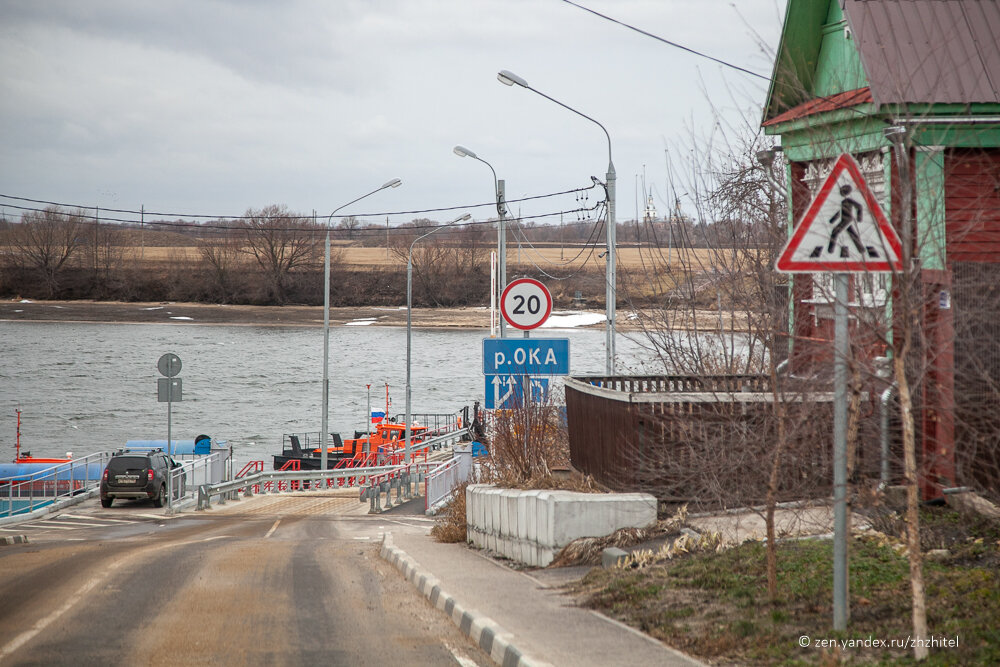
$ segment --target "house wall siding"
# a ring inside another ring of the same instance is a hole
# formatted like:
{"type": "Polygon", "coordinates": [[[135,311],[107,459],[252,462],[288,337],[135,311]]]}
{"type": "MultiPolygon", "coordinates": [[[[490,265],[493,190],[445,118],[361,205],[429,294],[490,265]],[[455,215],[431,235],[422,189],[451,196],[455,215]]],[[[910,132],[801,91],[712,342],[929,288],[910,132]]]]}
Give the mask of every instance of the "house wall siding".
{"type": "Polygon", "coordinates": [[[953,149],[948,152],[945,162],[945,204],[947,223],[947,254],[949,262],[1000,262],[1000,148],[984,149],[953,149]]]}

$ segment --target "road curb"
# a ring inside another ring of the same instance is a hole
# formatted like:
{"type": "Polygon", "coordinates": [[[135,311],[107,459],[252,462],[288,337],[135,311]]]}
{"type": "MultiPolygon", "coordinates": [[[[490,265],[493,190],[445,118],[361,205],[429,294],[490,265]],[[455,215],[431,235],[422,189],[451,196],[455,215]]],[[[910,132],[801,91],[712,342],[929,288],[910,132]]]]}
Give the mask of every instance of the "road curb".
{"type": "Polygon", "coordinates": [[[8,536],[0,537],[0,546],[5,546],[19,544],[27,544],[29,541],[28,536],[24,535],[17,535],[13,536],[8,536]]]}
{"type": "Polygon", "coordinates": [[[467,610],[453,597],[442,589],[440,581],[432,575],[421,571],[418,564],[407,554],[393,544],[391,533],[387,532],[383,534],[380,556],[399,570],[433,606],[447,614],[459,630],[490,656],[495,663],[504,667],[551,667],[550,663],[542,662],[529,657],[515,645],[513,635],[491,619],[473,610],[467,610]]]}

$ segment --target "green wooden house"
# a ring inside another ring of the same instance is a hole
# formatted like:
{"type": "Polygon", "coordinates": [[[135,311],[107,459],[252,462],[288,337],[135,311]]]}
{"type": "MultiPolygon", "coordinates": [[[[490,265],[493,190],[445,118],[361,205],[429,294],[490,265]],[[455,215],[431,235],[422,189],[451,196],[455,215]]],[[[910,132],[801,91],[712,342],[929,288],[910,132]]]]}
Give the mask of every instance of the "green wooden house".
{"type": "MultiPolygon", "coordinates": [[[[996,497],[1000,491],[1000,192],[1000,2],[976,0],[789,0],[762,124],[766,133],[775,136],[783,154],[791,227],[800,220],[839,154],[849,153],[857,160],[868,186],[903,239],[909,238],[914,260],[919,265],[922,285],[918,341],[917,420],[924,497],[939,497],[943,488],[969,484],[996,497]]],[[[793,280],[789,339],[791,372],[804,374],[829,355],[832,336],[832,289],[829,274],[797,274],[793,280]]],[[[871,370],[878,365],[872,360],[890,354],[892,335],[900,317],[891,278],[864,274],[852,278],[851,297],[854,322],[886,322],[882,335],[865,337],[861,325],[854,325],[855,358],[871,370]]],[[[868,386],[879,396],[882,388],[874,379],[868,386]]]]}

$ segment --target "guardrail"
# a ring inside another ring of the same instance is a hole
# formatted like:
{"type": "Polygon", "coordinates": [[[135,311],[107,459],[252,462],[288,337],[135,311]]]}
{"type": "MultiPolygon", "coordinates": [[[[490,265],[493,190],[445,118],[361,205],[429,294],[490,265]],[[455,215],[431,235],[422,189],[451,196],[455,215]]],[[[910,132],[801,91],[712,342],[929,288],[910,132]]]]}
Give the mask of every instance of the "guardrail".
{"type": "Polygon", "coordinates": [[[43,508],[59,504],[70,498],[91,492],[98,488],[103,473],[112,452],[100,452],[64,463],[55,464],[51,467],[29,474],[11,476],[0,480],[0,520],[29,514],[43,508]]]}
{"type": "Polygon", "coordinates": [[[391,471],[394,466],[378,466],[376,467],[341,469],[311,470],[262,471],[236,479],[215,484],[202,485],[198,487],[198,510],[207,509],[211,506],[211,498],[218,496],[222,503],[234,494],[242,493],[246,497],[251,497],[263,488],[265,492],[275,492],[305,488],[321,489],[325,487],[350,487],[363,485],[371,475],[391,471]]]}
{"type": "MultiPolygon", "coordinates": [[[[368,499],[371,503],[370,513],[375,514],[382,512],[381,493],[385,493],[385,506],[390,508],[393,504],[391,491],[396,490],[396,505],[410,499],[412,492],[410,486],[411,481],[424,482],[424,497],[427,497],[427,478],[448,463],[424,462],[413,462],[408,465],[402,465],[372,478],[367,489],[361,492],[361,501],[368,499]]],[[[454,445],[469,434],[469,426],[420,442],[420,447],[432,450],[454,445]]],[[[436,492],[449,482],[449,478],[441,478],[433,485],[436,492]]],[[[453,486],[445,493],[451,493],[453,486]]],[[[425,500],[424,510],[428,507],[425,500]]]]}
{"type": "MultiPolygon", "coordinates": [[[[307,488],[321,490],[325,488],[360,488],[359,501],[371,500],[373,513],[381,511],[380,493],[386,493],[386,505],[392,505],[390,495],[393,489],[397,491],[397,503],[412,496],[414,483],[420,483],[428,471],[438,467],[440,463],[417,461],[407,464],[328,469],[326,470],[299,470],[261,471],[229,481],[198,486],[197,510],[210,509],[213,497],[218,497],[220,503],[233,498],[238,494],[248,497],[261,492],[294,491],[307,488]]],[[[467,427],[416,443],[420,448],[433,450],[458,441],[468,433],[467,427]]]]}

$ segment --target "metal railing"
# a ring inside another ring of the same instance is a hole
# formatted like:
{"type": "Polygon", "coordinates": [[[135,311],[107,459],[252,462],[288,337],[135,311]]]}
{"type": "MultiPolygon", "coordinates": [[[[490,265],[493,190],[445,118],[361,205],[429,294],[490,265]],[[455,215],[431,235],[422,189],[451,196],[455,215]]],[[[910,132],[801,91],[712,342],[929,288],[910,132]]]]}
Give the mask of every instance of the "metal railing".
{"type": "MultiPolygon", "coordinates": [[[[373,511],[380,511],[379,493],[387,493],[387,504],[391,504],[388,495],[393,489],[397,490],[397,499],[402,498],[405,487],[407,499],[411,496],[413,483],[419,483],[428,471],[439,466],[439,462],[412,462],[408,465],[404,464],[329,469],[325,470],[278,470],[266,471],[259,469],[262,464],[250,463],[243,469],[259,471],[229,481],[199,486],[197,509],[210,509],[213,497],[223,502],[240,494],[247,498],[262,492],[274,493],[307,489],[320,490],[335,488],[360,488],[360,501],[371,500],[373,511]]],[[[421,442],[418,447],[431,450],[455,443],[468,434],[467,426],[421,442]]]]}
{"type": "Polygon", "coordinates": [[[50,467],[32,473],[11,476],[0,480],[0,521],[6,518],[25,515],[45,507],[59,504],[70,498],[91,492],[99,488],[101,476],[113,452],[100,452],[64,463],[55,464],[50,467]]]}
{"type": "Polygon", "coordinates": [[[425,512],[434,508],[450,496],[456,487],[468,480],[468,471],[461,463],[460,459],[457,455],[455,458],[443,463],[433,470],[428,472],[424,479],[425,512]],[[462,471],[466,473],[463,478],[462,471]]]}
{"type": "Polygon", "coordinates": [[[355,487],[364,485],[370,476],[392,470],[394,466],[380,466],[367,468],[312,470],[261,471],[240,478],[219,483],[198,486],[198,510],[207,509],[211,506],[212,498],[217,497],[222,502],[239,494],[249,497],[261,492],[276,492],[306,488],[317,490],[334,487],[355,487]]]}

